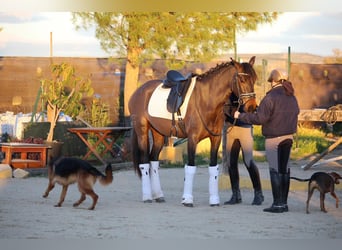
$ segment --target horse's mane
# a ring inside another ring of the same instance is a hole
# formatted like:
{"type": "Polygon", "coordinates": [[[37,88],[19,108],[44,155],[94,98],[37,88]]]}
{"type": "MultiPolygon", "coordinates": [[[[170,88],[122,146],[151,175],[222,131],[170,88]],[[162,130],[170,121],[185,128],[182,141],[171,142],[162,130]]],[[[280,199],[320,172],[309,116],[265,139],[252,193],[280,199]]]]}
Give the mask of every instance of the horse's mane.
{"type": "MultiPolygon", "coordinates": [[[[219,71],[224,68],[227,68],[234,65],[233,61],[228,61],[230,62],[224,62],[220,64],[218,64],[214,67],[211,68],[207,71],[201,74],[196,75],[198,80],[202,80],[212,75],[217,73],[219,71]]],[[[243,68],[243,72],[244,72],[251,76],[254,82],[257,78],[257,75],[251,64],[247,62],[240,63],[240,64],[243,68]]]]}
{"type": "Polygon", "coordinates": [[[215,74],[215,73],[223,68],[227,67],[231,65],[232,65],[234,64],[230,61],[228,62],[226,62],[219,64],[205,72],[201,74],[197,75],[197,79],[200,80],[201,80],[208,77],[213,74],[215,74]]]}

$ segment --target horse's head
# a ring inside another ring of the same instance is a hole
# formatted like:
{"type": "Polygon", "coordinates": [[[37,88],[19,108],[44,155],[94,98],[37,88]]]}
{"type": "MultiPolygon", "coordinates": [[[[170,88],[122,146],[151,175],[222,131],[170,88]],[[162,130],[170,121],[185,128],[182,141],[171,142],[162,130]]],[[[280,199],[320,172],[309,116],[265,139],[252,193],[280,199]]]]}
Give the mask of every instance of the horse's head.
{"type": "Polygon", "coordinates": [[[232,59],[232,63],[237,70],[232,86],[232,90],[234,94],[238,97],[239,105],[243,105],[242,106],[245,112],[251,112],[255,111],[257,106],[254,89],[254,85],[256,81],[257,77],[256,73],[253,67],[255,60],[255,55],[247,62],[240,63],[232,59]]]}

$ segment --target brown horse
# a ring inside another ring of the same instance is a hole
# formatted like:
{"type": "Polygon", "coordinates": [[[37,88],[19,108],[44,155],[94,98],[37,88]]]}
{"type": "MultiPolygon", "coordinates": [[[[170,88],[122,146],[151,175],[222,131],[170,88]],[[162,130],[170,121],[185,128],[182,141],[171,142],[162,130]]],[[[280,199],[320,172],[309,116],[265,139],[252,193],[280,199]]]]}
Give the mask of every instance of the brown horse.
{"type": "MultiPolygon", "coordinates": [[[[248,62],[240,63],[232,59],[228,62],[220,64],[204,73],[199,75],[191,75],[191,78],[196,80],[192,89],[192,93],[188,100],[187,107],[184,117],[179,117],[176,121],[172,119],[163,117],[157,117],[151,114],[149,107],[149,102],[155,90],[163,84],[163,80],[150,80],[138,88],[131,97],[129,103],[129,110],[131,115],[132,127],[132,154],[134,166],[142,180],[142,198],[144,202],[152,202],[153,199],[157,202],[164,202],[164,196],[162,191],[158,172],[159,166],[159,155],[164,145],[164,138],[174,135],[175,130],[177,138],[187,138],[188,142],[187,148],[188,156],[188,161],[185,167],[184,189],[182,200],[183,205],[188,206],[193,206],[193,197],[192,193],[193,185],[193,178],[196,171],[195,159],[196,147],[199,142],[204,139],[209,137],[211,143],[210,156],[209,177],[209,202],[210,206],[218,206],[220,202],[218,192],[218,175],[219,171],[217,162],[218,150],[220,145],[224,119],[223,107],[232,91],[239,97],[239,102],[244,105],[245,111],[249,112],[255,110],[256,104],[254,89],[254,84],[256,80],[256,74],[253,68],[255,60],[255,55],[248,62]]],[[[166,101],[155,105],[159,109],[166,105],[166,101]]],[[[178,113],[177,116],[183,116],[178,113]]]]}

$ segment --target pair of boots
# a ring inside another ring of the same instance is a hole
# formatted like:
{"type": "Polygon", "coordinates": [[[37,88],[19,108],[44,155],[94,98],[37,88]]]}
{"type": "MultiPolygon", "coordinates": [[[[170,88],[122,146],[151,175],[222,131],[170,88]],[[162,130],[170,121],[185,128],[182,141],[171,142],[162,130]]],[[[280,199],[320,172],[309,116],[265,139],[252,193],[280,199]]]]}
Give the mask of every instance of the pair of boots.
{"type": "MultiPolygon", "coordinates": [[[[254,162],[251,162],[249,167],[247,169],[249,173],[251,181],[252,181],[254,192],[254,198],[252,204],[253,205],[261,205],[264,200],[264,197],[262,191],[260,177],[258,169],[254,162]]],[[[230,178],[232,191],[232,196],[230,200],[225,202],[224,204],[226,205],[230,205],[237,204],[242,202],[241,193],[239,187],[239,177],[238,166],[234,167],[230,166],[228,170],[230,178]]]]}
{"type": "Polygon", "coordinates": [[[278,173],[278,172],[274,170],[270,170],[271,185],[272,189],[273,201],[273,203],[270,208],[266,208],[262,211],[266,212],[279,213],[288,212],[288,208],[287,201],[289,189],[290,181],[290,171],[289,169],[287,173],[278,173]]]}

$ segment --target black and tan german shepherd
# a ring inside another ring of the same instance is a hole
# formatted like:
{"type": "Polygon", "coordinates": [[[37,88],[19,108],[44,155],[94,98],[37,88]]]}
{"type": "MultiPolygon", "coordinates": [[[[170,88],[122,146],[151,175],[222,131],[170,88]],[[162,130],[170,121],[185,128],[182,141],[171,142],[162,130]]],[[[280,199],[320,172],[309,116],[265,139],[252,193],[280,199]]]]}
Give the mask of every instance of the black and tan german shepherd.
{"type": "Polygon", "coordinates": [[[48,175],[49,181],[48,186],[43,196],[44,198],[48,197],[49,193],[54,187],[56,182],[57,183],[63,186],[59,201],[54,207],[60,207],[64,201],[67,191],[69,185],[74,183],[78,183],[78,188],[81,194],[81,196],[79,200],[72,205],[75,207],[79,206],[86,198],[86,194],[92,197],[93,201],[92,205],[87,209],[92,210],[95,208],[98,199],[98,195],[93,191],[93,186],[97,180],[97,178],[102,185],[107,185],[113,182],[112,168],[110,164],[107,165],[105,171],[105,175],[100,172],[99,170],[94,167],[88,162],[82,159],[66,157],[67,158],[50,159],[48,166],[48,175]]]}

